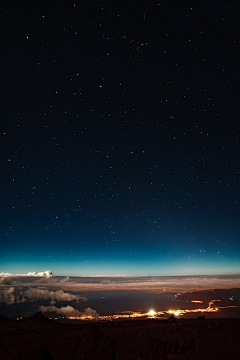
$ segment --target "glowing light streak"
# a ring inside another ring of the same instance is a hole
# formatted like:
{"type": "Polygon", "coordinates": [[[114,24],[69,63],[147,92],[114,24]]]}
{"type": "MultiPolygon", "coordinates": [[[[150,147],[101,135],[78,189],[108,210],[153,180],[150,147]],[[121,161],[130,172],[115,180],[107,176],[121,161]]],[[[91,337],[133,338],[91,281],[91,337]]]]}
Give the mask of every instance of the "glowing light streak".
{"type": "MultiPolygon", "coordinates": [[[[124,314],[106,315],[95,317],[90,315],[72,316],[66,317],[69,319],[79,320],[92,321],[102,321],[107,320],[109,321],[125,319],[144,318],[157,318],[157,317],[162,315],[171,314],[177,316],[181,316],[185,314],[192,313],[212,313],[216,312],[220,309],[216,307],[213,307],[214,302],[219,301],[221,300],[211,300],[207,308],[191,309],[186,309],[182,310],[180,309],[155,312],[155,311],[151,309],[148,313],[134,312],[130,314],[124,314]]],[[[193,301],[196,302],[201,302],[199,301],[193,301]]]]}

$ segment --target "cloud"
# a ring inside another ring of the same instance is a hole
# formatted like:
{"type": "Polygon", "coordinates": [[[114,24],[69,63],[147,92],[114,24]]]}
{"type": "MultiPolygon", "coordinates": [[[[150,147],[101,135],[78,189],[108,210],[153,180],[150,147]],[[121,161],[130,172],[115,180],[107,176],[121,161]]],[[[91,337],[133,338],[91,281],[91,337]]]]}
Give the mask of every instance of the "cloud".
{"type": "Polygon", "coordinates": [[[75,301],[73,300],[79,301],[83,301],[88,300],[84,297],[80,295],[67,292],[62,291],[64,290],[52,291],[47,290],[49,289],[33,288],[29,288],[23,292],[22,295],[25,298],[31,301],[34,301],[40,299],[49,300],[50,298],[50,304],[52,305],[56,303],[56,301],[75,301]]]}
{"type": "MultiPolygon", "coordinates": [[[[46,279],[47,286],[60,287],[67,291],[81,290],[82,291],[100,291],[131,290],[137,290],[157,293],[168,292],[185,292],[195,290],[222,289],[239,288],[240,275],[237,276],[230,276],[226,277],[222,276],[185,276],[167,277],[155,276],[157,277],[149,276],[142,277],[106,278],[99,278],[74,277],[74,281],[68,280],[70,281],[60,284],[60,278],[46,279]]],[[[43,284],[43,279],[41,281],[43,284]]]]}
{"type": "Polygon", "coordinates": [[[66,277],[62,278],[64,279],[59,280],[59,283],[66,283],[70,281],[71,281],[69,277],[68,276],[66,277]]]}
{"type": "Polygon", "coordinates": [[[42,277],[49,278],[53,276],[52,272],[49,269],[48,271],[38,272],[39,273],[34,272],[30,272],[26,274],[20,274],[4,273],[0,273],[0,277],[42,277]]]}
{"type": "Polygon", "coordinates": [[[91,316],[98,319],[99,315],[96,310],[92,309],[89,307],[88,307],[83,311],[85,312],[80,312],[80,311],[68,305],[64,307],[65,306],[63,306],[59,308],[55,306],[49,305],[50,306],[45,306],[41,305],[39,308],[41,312],[45,313],[46,312],[50,312],[48,313],[54,312],[58,314],[64,315],[64,316],[68,317],[72,316],[76,317],[87,316],[91,316]]]}
{"type": "Polygon", "coordinates": [[[98,318],[99,316],[99,315],[96,310],[94,310],[89,307],[87,307],[84,311],[83,315],[90,316],[95,317],[93,318],[98,318]]]}
{"type": "Polygon", "coordinates": [[[1,290],[0,293],[0,303],[7,303],[5,304],[10,305],[14,303],[15,302],[14,287],[9,287],[11,288],[1,290]]]}
{"type": "MultiPolygon", "coordinates": [[[[53,276],[52,272],[49,269],[48,271],[38,272],[39,273],[34,272],[30,272],[25,275],[27,276],[40,277],[44,277],[49,278],[53,276]]],[[[16,275],[19,276],[23,276],[20,274],[16,275]]]]}
{"type": "MultiPolygon", "coordinates": [[[[36,276],[0,277],[0,286],[5,288],[15,286],[16,289],[21,287],[25,288],[39,288],[44,286],[44,289],[49,289],[55,291],[62,290],[68,293],[75,292],[99,291],[132,290],[137,290],[157,293],[168,292],[186,292],[194,290],[223,289],[238,288],[240,281],[240,275],[232,275],[227,276],[156,276],[126,277],[76,277],[72,278],[68,277],[40,277],[36,276]]],[[[58,300],[53,297],[52,301],[58,300]]]]}
{"type": "Polygon", "coordinates": [[[26,301],[25,299],[15,295],[14,290],[15,292],[15,288],[13,287],[8,287],[10,288],[0,289],[0,304],[3,303],[4,303],[7,305],[11,305],[14,303],[22,303],[26,301]]]}
{"type": "Polygon", "coordinates": [[[11,277],[14,275],[10,273],[2,273],[4,272],[0,273],[0,277],[11,277]]]}
{"type": "Polygon", "coordinates": [[[49,305],[50,306],[45,306],[41,305],[39,308],[43,313],[48,312],[54,312],[58,314],[61,314],[67,316],[80,316],[83,314],[78,310],[76,309],[71,306],[68,305],[64,307],[63,305],[61,308],[59,308],[55,306],[49,305]]]}
{"type": "Polygon", "coordinates": [[[35,288],[31,287],[26,289],[20,288],[16,288],[12,286],[7,288],[0,288],[0,303],[4,303],[8,305],[15,303],[21,303],[26,301],[26,300],[30,301],[43,300],[50,300],[50,304],[52,305],[56,303],[56,301],[85,301],[88,299],[81,295],[62,291],[64,290],[51,291],[47,289],[41,288],[35,288]],[[17,291],[17,294],[14,292],[17,291]]]}

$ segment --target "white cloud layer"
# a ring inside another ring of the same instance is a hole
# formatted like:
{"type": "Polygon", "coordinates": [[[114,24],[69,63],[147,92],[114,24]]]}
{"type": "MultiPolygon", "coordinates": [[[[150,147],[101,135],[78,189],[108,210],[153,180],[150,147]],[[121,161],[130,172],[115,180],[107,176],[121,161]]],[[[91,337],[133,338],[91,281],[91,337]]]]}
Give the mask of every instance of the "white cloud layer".
{"type": "Polygon", "coordinates": [[[94,310],[89,307],[87,307],[84,311],[83,315],[85,315],[89,316],[89,315],[95,318],[98,318],[99,316],[99,315],[96,310],[94,310]]]}
{"type": "Polygon", "coordinates": [[[5,289],[0,291],[0,303],[4,303],[8,305],[10,305],[14,303],[15,299],[14,291],[14,287],[9,287],[11,288],[5,289]]]}
{"type": "Polygon", "coordinates": [[[14,292],[15,290],[15,288],[14,287],[10,287],[6,289],[0,289],[0,304],[3,303],[8,304],[6,305],[11,305],[14,303],[21,303],[26,301],[25,299],[19,296],[16,296],[14,292]]]}
{"type": "Polygon", "coordinates": [[[23,276],[30,277],[44,277],[49,278],[53,276],[52,272],[49,269],[48,271],[38,272],[30,272],[26,274],[20,274],[4,273],[0,273],[0,277],[25,277],[23,276]]]}
{"type": "Polygon", "coordinates": [[[8,305],[11,305],[15,303],[20,303],[28,301],[49,300],[51,305],[55,304],[58,301],[83,301],[88,300],[83,295],[75,294],[61,290],[54,291],[42,288],[36,288],[32,287],[24,289],[22,288],[16,288],[13,286],[6,288],[0,288],[0,304],[4,303],[8,305]]]}
{"type": "Polygon", "coordinates": [[[59,308],[55,306],[49,305],[50,306],[45,306],[41,305],[39,308],[43,313],[48,312],[48,313],[55,312],[56,314],[60,314],[68,317],[71,316],[79,317],[82,316],[86,315],[87,316],[91,316],[95,318],[99,317],[99,315],[96,310],[94,310],[89,307],[88,307],[83,311],[85,312],[81,312],[73,307],[68,305],[64,307],[63,306],[59,308]]]}
{"type": "Polygon", "coordinates": [[[39,300],[42,299],[46,300],[50,300],[50,304],[52,305],[56,303],[56,301],[75,301],[73,300],[80,301],[88,300],[86,298],[80,295],[67,292],[62,291],[64,290],[50,291],[48,289],[30,288],[26,289],[28,290],[23,291],[22,296],[27,299],[31,301],[39,300]]]}
{"type": "MultiPolygon", "coordinates": [[[[96,278],[76,277],[68,279],[68,281],[63,282],[63,278],[53,278],[47,279],[41,278],[36,281],[36,285],[40,286],[44,284],[46,287],[60,288],[66,291],[103,291],[108,290],[112,291],[117,290],[136,290],[147,291],[156,293],[167,292],[184,292],[197,290],[220,289],[238,288],[240,285],[240,275],[223,277],[225,276],[190,276],[182,277],[184,276],[168,277],[153,277],[147,276],[143,277],[119,278],[120,277],[112,278],[108,277],[108,278],[101,277],[96,278]]],[[[30,283],[23,284],[24,278],[22,282],[18,284],[12,283],[17,286],[23,285],[28,286],[34,285],[30,283]]]]}
{"type": "Polygon", "coordinates": [[[22,291],[22,296],[29,300],[34,299],[46,299],[47,296],[53,305],[55,301],[63,301],[84,300],[83,298],[77,299],[76,292],[98,291],[131,290],[139,290],[157,293],[166,292],[185,292],[197,290],[240,288],[240,275],[218,276],[162,276],[120,277],[70,277],[60,277],[24,276],[0,277],[0,289],[6,289],[10,287],[15,287],[16,291],[22,291]],[[24,290],[26,293],[24,296],[24,290]]]}
{"type": "Polygon", "coordinates": [[[55,313],[67,316],[81,316],[82,314],[79,310],[75,309],[71,306],[68,305],[64,307],[65,306],[63,306],[59,308],[55,306],[49,305],[50,306],[45,306],[41,305],[39,308],[43,313],[47,312],[52,313],[50,312],[55,312],[55,313]]]}

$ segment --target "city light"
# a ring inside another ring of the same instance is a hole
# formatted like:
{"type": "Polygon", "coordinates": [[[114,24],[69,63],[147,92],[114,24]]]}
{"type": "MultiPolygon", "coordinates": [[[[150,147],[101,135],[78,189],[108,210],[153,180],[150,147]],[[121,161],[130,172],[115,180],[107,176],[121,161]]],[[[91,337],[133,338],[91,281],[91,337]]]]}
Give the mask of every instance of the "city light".
{"type": "MultiPolygon", "coordinates": [[[[157,312],[152,309],[147,313],[138,312],[134,312],[126,314],[103,315],[101,316],[95,317],[91,315],[71,316],[65,318],[67,318],[72,320],[95,321],[111,321],[125,319],[154,318],[152,317],[157,318],[161,316],[172,315],[176,316],[176,317],[191,313],[214,313],[218,311],[219,310],[217,307],[213,307],[214,302],[220,301],[222,300],[211,300],[209,303],[207,308],[191,309],[183,309],[160,311],[157,312]]],[[[201,301],[192,301],[195,302],[200,302],[201,304],[201,301]]]]}

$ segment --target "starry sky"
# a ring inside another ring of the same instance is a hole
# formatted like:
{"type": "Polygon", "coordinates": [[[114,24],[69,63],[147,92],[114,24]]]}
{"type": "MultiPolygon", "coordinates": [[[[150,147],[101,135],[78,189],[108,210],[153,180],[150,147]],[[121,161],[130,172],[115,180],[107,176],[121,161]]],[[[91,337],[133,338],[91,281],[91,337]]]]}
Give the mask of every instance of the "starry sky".
{"type": "Polygon", "coordinates": [[[1,29],[0,80],[1,85],[0,180],[0,272],[24,273],[30,271],[52,270],[55,275],[181,275],[240,274],[240,187],[239,92],[240,66],[240,5],[233,1],[222,4],[216,1],[196,3],[173,1],[162,3],[158,1],[48,2],[16,2],[4,0],[1,12],[1,29]]]}

